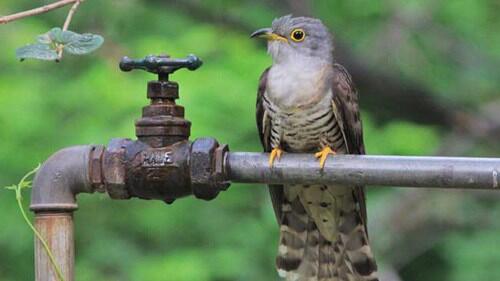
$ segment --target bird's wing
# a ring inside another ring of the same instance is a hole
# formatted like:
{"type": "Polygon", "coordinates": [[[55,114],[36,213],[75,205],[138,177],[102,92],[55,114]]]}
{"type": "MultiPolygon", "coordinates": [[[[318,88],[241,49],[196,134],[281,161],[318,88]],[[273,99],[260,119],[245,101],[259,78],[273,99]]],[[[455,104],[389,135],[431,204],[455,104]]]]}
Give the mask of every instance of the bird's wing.
{"type": "MultiPolygon", "coordinates": [[[[271,121],[270,117],[265,108],[263,102],[263,96],[266,90],[268,73],[270,68],[267,68],[263,73],[260,78],[258,90],[257,94],[256,113],[256,119],[259,136],[263,147],[265,152],[270,152],[272,148],[270,143],[271,121]]],[[[269,189],[272,203],[278,223],[280,223],[281,217],[281,206],[283,198],[283,185],[269,185],[269,189]]]]}
{"type": "MultiPolygon", "coordinates": [[[[334,70],[333,89],[334,93],[333,100],[333,105],[340,116],[337,117],[344,135],[348,149],[348,154],[365,154],[362,130],[358,101],[358,94],[350,75],[342,65],[338,64],[334,64],[334,70]]],[[[366,211],[365,194],[364,187],[358,185],[355,189],[355,196],[359,203],[361,214],[366,229],[367,216],[366,211]]]]}
{"type": "Polygon", "coordinates": [[[263,97],[266,90],[268,73],[270,68],[267,68],[262,74],[260,78],[259,83],[257,94],[256,111],[256,120],[259,136],[263,147],[265,152],[271,151],[270,138],[270,132],[271,128],[269,116],[266,111],[264,106],[264,102],[263,97]]]}

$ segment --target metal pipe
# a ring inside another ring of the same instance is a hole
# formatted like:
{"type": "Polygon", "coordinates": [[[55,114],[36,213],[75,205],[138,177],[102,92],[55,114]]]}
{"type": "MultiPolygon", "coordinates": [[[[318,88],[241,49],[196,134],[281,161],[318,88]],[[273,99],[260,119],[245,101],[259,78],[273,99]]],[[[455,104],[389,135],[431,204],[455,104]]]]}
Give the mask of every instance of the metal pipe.
{"type": "MultiPolygon", "coordinates": [[[[91,159],[96,158],[92,153],[101,147],[92,146],[76,146],[60,150],[49,158],[42,166],[34,178],[30,209],[35,212],[35,226],[37,230],[47,242],[56,262],[66,281],[74,281],[74,266],[73,211],[77,209],[75,197],[79,192],[92,193],[94,189],[91,184],[90,175],[92,169],[100,169],[100,166],[91,165],[91,159]]],[[[58,281],[54,268],[49,259],[39,240],[35,238],[35,281],[58,281]]]]}
{"type": "Polygon", "coordinates": [[[329,157],[323,169],[320,169],[318,160],[311,154],[299,154],[285,153],[280,159],[275,161],[271,169],[268,164],[269,154],[261,153],[229,152],[225,161],[225,170],[227,179],[234,182],[251,183],[296,184],[329,184],[334,183],[356,185],[423,187],[459,188],[478,189],[499,189],[500,158],[433,157],[397,156],[347,155],[337,155],[329,157]]]}

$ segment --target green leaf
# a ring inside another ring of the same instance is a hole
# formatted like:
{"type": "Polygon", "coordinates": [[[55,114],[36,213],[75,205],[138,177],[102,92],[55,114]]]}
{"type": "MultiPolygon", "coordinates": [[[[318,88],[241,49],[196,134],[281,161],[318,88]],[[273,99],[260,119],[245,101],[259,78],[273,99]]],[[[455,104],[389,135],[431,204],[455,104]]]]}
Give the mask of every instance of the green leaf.
{"type": "Polygon", "coordinates": [[[20,184],[20,188],[22,189],[27,188],[31,188],[32,186],[32,181],[24,181],[20,184]]]}
{"type": "Polygon", "coordinates": [[[78,40],[78,37],[82,35],[79,34],[71,31],[64,31],[60,30],[55,33],[54,34],[55,38],[55,42],[64,45],[72,42],[78,40]]]}
{"type": "Polygon", "coordinates": [[[56,27],[45,33],[38,36],[37,37],[37,41],[42,44],[49,44],[54,43],[63,44],[63,45],[68,43],[74,41],[79,34],[76,33],[71,31],[63,31],[60,27],[56,27]]]}
{"type": "Polygon", "coordinates": [[[64,44],[64,50],[72,54],[77,55],[82,55],[87,54],[99,48],[103,44],[104,40],[102,36],[88,33],[83,34],[79,34],[73,32],[64,34],[60,37],[63,38],[64,36],[64,40],[70,40],[64,44]]]}
{"type": "Polygon", "coordinates": [[[48,45],[52,43],[53,41],[49,33],[43,33],[45,34],[38,35],[37,38],[37,42],[41,44],[46,44],[48,45]]]}
{"type": "Polygon", "coordinates": [[[21,60],[23,60],[29,58],[45,60],[56,60],[58,57],[57,53],[50,45],[38,43],[37,44],[33,44],[24,46],[17,49],[16,52],[16,57],[21,60]]]}
{"type": "Polygon", "coordinates": [[[62,29],[58,27],[54,27],[48,32],[47,33],[51,39],[51,41],[58,43],[61,43],[62,29]]]}
{"type": "Polygon", "coordinates": [[[3,188],[10,190],[16,190],[17,186],[15,185],[9,185],[11,186],[6,186],[3,188]]]}
{"type": "Polygon", "coordinates": [[[62,46],[64,51],[66,51],[71,54],[78,55],[82,55],[87,54],[95,50],[101,46],[104,40],[102,36],[88,33],[83,34],[79,34],[75,32],[66,30],[64,31],[58,26],[43,34],[38,35],[36,39],[38,43],[21,47],[16,50],[16,57],[22,61],[27,58],[31,58],[45,60],[56,60],[60,59],[56,50],[56,46],[62,46]]]}

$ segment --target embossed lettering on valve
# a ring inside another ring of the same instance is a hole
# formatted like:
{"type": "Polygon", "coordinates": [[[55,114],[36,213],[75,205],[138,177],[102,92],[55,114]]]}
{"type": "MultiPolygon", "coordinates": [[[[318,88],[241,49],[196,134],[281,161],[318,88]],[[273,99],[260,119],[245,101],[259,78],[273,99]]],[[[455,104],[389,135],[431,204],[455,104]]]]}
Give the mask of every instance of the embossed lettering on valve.
{"type": "Polygon", "coordinates": [[[168,165],[173,164],[172,156],[172,152],[170,151],[148,151],[144,153],[143,158],[143,167],[163,167],[168,165]]]}

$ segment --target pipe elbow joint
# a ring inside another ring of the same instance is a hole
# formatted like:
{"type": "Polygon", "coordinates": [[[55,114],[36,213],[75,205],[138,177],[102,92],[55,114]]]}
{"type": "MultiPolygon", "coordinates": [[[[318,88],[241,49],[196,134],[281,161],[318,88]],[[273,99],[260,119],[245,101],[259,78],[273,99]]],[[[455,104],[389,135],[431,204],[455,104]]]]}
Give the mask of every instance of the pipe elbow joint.
{"type": "Polygon", "coordinates": [[[54,212],[58,211],[67,212],[72,212],[78,208],[75,197],[79,193],[93,193],[94,189],[91,182],[90,175],[90,162],[92,153],[98,146],[87,145],[83,146],[74,146],[60,150],[54,154],[44,162],[34,178],[30,208],[33,212],[54,212]]]}

